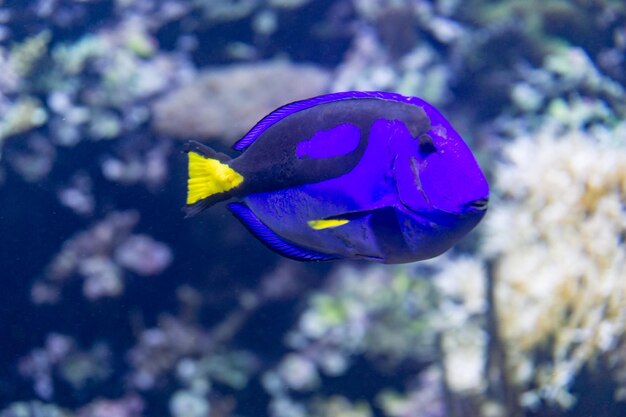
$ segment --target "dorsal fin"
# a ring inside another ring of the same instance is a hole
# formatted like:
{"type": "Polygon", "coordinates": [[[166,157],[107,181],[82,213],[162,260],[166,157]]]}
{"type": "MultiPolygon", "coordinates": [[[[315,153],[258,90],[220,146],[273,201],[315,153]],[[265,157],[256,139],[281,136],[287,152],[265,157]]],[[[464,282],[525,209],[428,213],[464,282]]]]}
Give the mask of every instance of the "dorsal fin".
{"type": "Polygon", "coordinates": [[[379,91],[348,91],[328,94],[290,103],[279,108],[263,118],[244,136],[237,142],[233,145],[233,149],[239,151],[243,151],[249,146],[266,130],[274,124],[294,113],[326,103],[344,100],[357,99],[377,99],[397,101],[420,106],[427,104],[422,100],[415,97],[406,97],[399,94],[379,91]]]}
{"type": "Polygon", "coordinates": [[[228,208],[237,219],[258,239],[270,249],[286,257],[300,261],[313,262],[333,260],[339,258],[339,256],[322,253],[314,250],[296,245],[282,238],[274,232],[257,217],[245,203],[229,203],[228,208]]]}

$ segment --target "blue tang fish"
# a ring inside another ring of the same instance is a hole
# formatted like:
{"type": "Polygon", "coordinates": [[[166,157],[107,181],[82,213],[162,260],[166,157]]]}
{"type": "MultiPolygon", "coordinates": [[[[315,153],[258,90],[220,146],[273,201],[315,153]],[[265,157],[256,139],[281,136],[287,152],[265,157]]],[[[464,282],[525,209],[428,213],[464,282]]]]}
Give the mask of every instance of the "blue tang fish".
{"type": "Polygon", "coordinates": [[[287,257],[302,261],[321,261],[344,258],[373,260],[388,263],[404,263],[432,258],[446,251],[477,225],[486,212],[489,193],[488,184],[471,151],[447,120],[432,106],[422,99],[385,92],[341,92],[317,97],[285,105],[265,117],[234,145],[234,149],[243,153],[234,159],[196,142],[189,142],[186,146],[189,162],[188,196],[185,211],[189,217],[216,203],[234,197],[242,200],[228,204],[229,209],[253,235],[271,249],[287,257]]]}

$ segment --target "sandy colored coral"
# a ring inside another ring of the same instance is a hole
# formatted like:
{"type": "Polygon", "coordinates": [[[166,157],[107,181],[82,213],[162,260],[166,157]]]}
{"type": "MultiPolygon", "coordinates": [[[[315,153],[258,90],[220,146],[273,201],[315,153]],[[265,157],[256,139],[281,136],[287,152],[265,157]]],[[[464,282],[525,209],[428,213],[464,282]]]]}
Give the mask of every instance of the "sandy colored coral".
{"type": "Polygon", "coordinates": [[[279,61],[251,64],[242,64],[225,68],[207,70],[191,83],[186,85],[157,101],[153,108],[154,115],[153,128],[160,133],[179,138],[205,139],[210,138],[224,138],[232,141],[240,137],[265,115],[284,104],[324,93],[328,88],[330,77],[326,71],[311,65],[300,65],[279,61]]]}
{"type": "Polygon", "coordinates": [[[524,395],[523,400],[528,406],[542,398],[565,407],[571,406],[575,400],[569,390],[574,378],[584,365],[591,363],[602,353],[613,349],[621,339],[626,322],[626,310],[622,307],[626,301],[626,246],[623,241],[626,234],[626,142],[624,137],[600,138],[582,130],[561,131],[557,128],[545,127],[534,135],[519,138],[505,148],[507,160],[496,171],[496,185],[503,194],[503,201],[495,206],[488,219],[486,251],[494,260],[496,306],[499,312],[500,330],[510,358],[509,362],[515,382],[525,387],[537,384],[539,388],[524,395]],[[544,352],[543,360],[537,359],[536,352],[544,352]]]}

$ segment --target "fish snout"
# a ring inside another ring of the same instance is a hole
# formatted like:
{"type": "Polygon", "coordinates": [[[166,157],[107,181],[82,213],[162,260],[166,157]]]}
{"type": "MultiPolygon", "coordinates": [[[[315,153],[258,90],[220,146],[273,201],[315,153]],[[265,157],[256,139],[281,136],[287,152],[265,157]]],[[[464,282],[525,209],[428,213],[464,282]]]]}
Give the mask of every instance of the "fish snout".
{"type": "Polygon", "coordinates": [[[467,210],[472,212],[483,213],[487,211],[489,199],[488,197],[484,197],[484,198],[477,199],[465,204],[464,207],[467,210]]]}

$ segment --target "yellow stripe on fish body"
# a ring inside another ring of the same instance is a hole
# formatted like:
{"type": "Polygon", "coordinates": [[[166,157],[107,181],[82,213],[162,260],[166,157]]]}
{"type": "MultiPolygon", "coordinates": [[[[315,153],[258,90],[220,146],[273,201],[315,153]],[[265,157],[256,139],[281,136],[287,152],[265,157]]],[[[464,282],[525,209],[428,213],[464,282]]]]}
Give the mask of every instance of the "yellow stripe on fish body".
{"type": "Polygon", "coordinates": [[[215,194],[228,191],[236,187],[243,182],[243,177],[238,173],[226,164],[221,162],[217,159],[207,158],[195,152],[188,152],[189,164],[189,172],[188,185],[187,204],[190,205],[215,194]]]}
{"type": "Polygon", "coordinates": [[[325,220],[311,220],[306,223],[314,230],[321,230],[329,228],[334,228],[348,223],[350,220],[342,219],[335,219],[325,220]]]}

